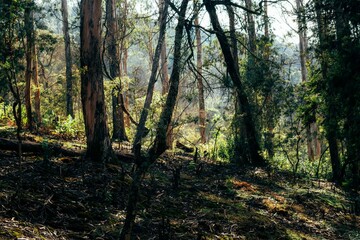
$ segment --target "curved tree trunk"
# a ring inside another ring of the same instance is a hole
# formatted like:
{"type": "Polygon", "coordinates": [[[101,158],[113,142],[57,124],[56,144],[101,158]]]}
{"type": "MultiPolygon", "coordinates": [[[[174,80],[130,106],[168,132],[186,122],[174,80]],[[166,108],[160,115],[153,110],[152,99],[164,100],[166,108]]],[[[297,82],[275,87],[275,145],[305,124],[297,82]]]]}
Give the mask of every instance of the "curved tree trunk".
{"type": "Polygon", "coordinates": [[[81,96],[87,141],[87,151],[86,155],[89,159],[97,161],[106,161],[112,154],[112,150],[107,125],[107,121],[104,97],[104,88],[101,58],[101,12],[102,14],[101,0],[81,0],[80,39],[81,39],[80,52],[81,78],[81,96]]]}
{"type": "MultiPolygon", "coordinates": [[[[133,177],[133,181],[131,186],[127,208],[126,220],[120,237],[121,240],[126,240],[131,239],[132,228],[133,226],[136,214],[136,208],[139,196],[140,187],[143,175],[156,160],[166,149],[166,138],[167,130],[170,124],[178,93],[180,77],[181,64],[181,43],[183,36],[183,31],[185,23],[185,16],[186,10],[189,0],[183,0],[179,12],[179,20],[175,32],[174,57],[174,61],[173,70],[170,77],[170,84],[169,93],[167,96],[166,103],[162,110],[156,131],[156,136],[153,144],[146,155],[147,156],[136,155],[137,167],[133,177]]],[[[168,0],[165,0],[164,11],[160,31],[165,30],[167,12],[168,0]]],[[[160,55],[161,45],[161,38],[159,42],[154,56],[160,55]]],[[[153,64],[158,64],[159,59],[154,59],[153,64]]],[[[149,82],[149,88],[152,88],[151,84],[149,82]]]]}
{"type": "Polygon", "coordinates": [[[156,81],[156,77],[158,69],[162,46],[166,30],[166,23],[168,7],[168,4],[165,0],[164,9],[163,7],[162,17],[160,25],[159,38],[153,59],[151,60],[152,64],[151,74],[148,85],[147,92],[143,108],[141,114],[138,126],[137,126],[135,138],[133,143],[133,147],[134,153],[137,158],[141,158],[141,142],[142,138],[145,134],[146,129],[145,125],[147,120],[148,113],[152,102],[153,94],[154,89],[156,81]]]}
{"type": "Polygon", "coordinates": [[[252,164],[257,165],[262,165],[266,163],[260,154],[260,147],[258,142],[256,138],[256,132],[252,114],[249,102],[242,84],[240,74],[237,68],[237,65],[232,55],[230,45],[224,32],[220,24],[217,16],[215,7],[211,0],[204,0],[204,2],[206,9],[209,14],[212,25],[217,37],[221,47],[228,70],[237,92],[238,100],[241,105],[241,111],[244,116],[244,122],[246,129],[247,143],[247,147],[249,150],[250,160],[252,164]]]}

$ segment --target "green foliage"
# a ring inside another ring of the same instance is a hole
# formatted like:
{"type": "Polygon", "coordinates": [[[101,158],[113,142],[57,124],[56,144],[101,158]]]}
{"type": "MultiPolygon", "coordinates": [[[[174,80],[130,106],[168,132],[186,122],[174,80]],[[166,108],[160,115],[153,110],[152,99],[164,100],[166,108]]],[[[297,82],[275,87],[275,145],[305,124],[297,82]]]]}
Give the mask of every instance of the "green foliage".
{"type": "Polygon", "coordinates": [[[12,120],[12,109],[11,105],[5,104],[5,102],[0,102],[0,121],[1,125],[6,125],[11,118],[12,120]]]}
{"type": "Polygon", "coordinates": [[[70,115],[64,120],[59,120],[55,128],[55,133],[62,135],[64,137],[69,138],[73,138],[78,137],[84,133],[83,126],[83,122],[78,118],[73,119],[70,115]]]}

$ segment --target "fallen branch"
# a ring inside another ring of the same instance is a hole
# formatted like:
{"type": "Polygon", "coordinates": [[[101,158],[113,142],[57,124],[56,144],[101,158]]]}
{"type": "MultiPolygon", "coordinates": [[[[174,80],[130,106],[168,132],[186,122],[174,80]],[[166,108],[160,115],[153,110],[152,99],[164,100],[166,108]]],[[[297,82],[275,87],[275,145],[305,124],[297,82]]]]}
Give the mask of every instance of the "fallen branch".
{"type": "MultiPolygon", "coordinates": [[[[22,152],[33,152],[31,153],[42,155],[51,153],[56,154],[61,154],[65,156],[73,157],[77,157],[84,156],[86,152],[85,149],[78,150],[76,149],[71,149],[65,148],[58,144],[50,143],[40,143],[28,141],[22,141],[22,152]]],[[[0,150],[17,151],[18,149],[18,142],[8,139],[0,138],[0,150]]],[[[116,158],[120,161],[130,163],[134,162],[134,157],[132,154],[115,151],[116,158]]]]}

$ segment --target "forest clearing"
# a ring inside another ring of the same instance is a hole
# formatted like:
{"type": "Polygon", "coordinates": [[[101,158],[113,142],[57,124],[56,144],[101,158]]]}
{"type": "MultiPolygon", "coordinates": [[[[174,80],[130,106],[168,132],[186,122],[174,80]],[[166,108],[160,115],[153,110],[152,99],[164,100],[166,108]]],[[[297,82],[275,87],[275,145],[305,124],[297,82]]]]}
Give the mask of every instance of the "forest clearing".
{"type": "Polygon", "coordinates": [[[360,70],[360,15],[359,0],[63,0],[0,0],[0,239],[116,239],[123,240],[146,239],[360,239],[360,70]]]}

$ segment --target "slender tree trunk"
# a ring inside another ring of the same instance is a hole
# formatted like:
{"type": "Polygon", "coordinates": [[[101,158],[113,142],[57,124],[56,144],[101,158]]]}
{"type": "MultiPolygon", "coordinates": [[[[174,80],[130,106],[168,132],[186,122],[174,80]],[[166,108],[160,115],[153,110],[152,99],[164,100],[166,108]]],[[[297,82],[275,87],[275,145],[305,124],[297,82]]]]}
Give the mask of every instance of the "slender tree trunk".
{"type": "Polygon", "coordinates": [[[136,158],[140,158],[141,146],[141,142],[142,138],[145,134],[146,127],[145,126],[148,114],[152,101],[154,88],[156,81],[156,76],[158,69],[162,46],[166,30],[166,22],[168,11],[168,4],[166,0],[165,2],[162,14],[161,25],[160,23],[159,39],[156,48],[153,60],[151,60],[152,64],[151,76],[150,77],[146,96],[143,109],[142,110],[139,123],[137,127],[136,133],[133,145],[133,148],[136,158]]]}
{"type": "Polygon", "coordinates": [[[111,80],[119,82],[118,84],[112,91],[112,107],[113,129],[112,140],[126,141],[128,140],[125,129],[124,120],[124,115],[123,111],[121,97],[122,99],[122,84],[120,78],[120,69],[119,50],[117,42],[118,30],[117,23],[116,8],[116,4],[115,0],[106,0],[106,21],[107,27],[106,42],[106,46],[107,53],[109,60],[109,72],[111,80]]]}
{"type": "Polygon", "coordinates": [[[33,47],[32,52],[33,63],[32,70],[32,76],[33,82],[35,86],[34,92],[34,96],[35,120],[34,118],[37,128],[40,127],[42,121],[40,107],[41,107],[40,96],[40,86],[38,78],[38,70],[37,53],[36,46],[35,44],[31,47],[33,47]]]}
{"type": "MultiPolygon", "coordinates": [[[[160,60],[161,62],[161,71],[162,91],[162,95],[168,94],[169,90],[169,79],[168,68],[167,53],[166,34],[165,32],[164,41],[162,45],[160,60]]],[[[173,127],[170,125],[167,131],[166,143],[167,143],[168,148],[172,148],[173,142],[173,127]]],[[[159,10],[160,14],[159,15],[159,19],[162,19],[162,10],[165,3],[165,0],[161,0],[159,6],[159,10]]]]}
{"type": "MultiPolygon", "coordinates": [[[[125,0],[123,2],[123,6],[121,14],[121,27],[120,31],[121,35],[120,48],[120,76],[124,77],[128,75],[128,43],[127,35],[128,19],[128,2],[129,1],[125,0]]],[[[124,108],[128,110],[129,108],[129,95],[127,91],[124,91],[124,89],[128,89],[127,85],[123,85],[129,83],[123,83],[122,81],[122,95],[120,96],[123,100],[124,108]]],[[[124,121],[125,127],[130,127],[130,118],[128,114],[123,114],[124,116],[124,121]]]]}
{"type": "MultiPolygon", "coordinates": [[[[200,28],[196,27],[196,36],[197,58],[197,84],[198,90],[199,112],[199,123],[200,135],[201,143],[206,143],[206,113],[205,109],[204,90],[202,75],[202,46],[201,33],[200,28]]],[[[199,13],[199,0],[195,1],[194,0],[195,17],[194,24],[197,26],[199,25],[199,19],[198,15],[199,13]]]]}
{"type": "Polygon", "coordinates": [[[81,81],[81,96],[87,141],[87,158],[96,161],[104,161],[109,159],[112,154],[112,150],[107,125],[107,121],[104,94],[104,88],[102,68],[101,57],[101,12],[102,14],[101,0],[81,0],[80,23],[80,40],[81,38],[80,51],[81,81]]]}
{"type": "MultiPolygon", "coordinates": [[[[234,150],[236,159],[237,163],[249,163],[249,158],[245,148],[246,148],[246,129],[243,118],[241,112],[241,106],[236,90],[234,94],[235,96],[235,113],[233,122],[234,132],[234,150]]],[[[227,4],[227,11],[229,16],[230,38],[232,56],[233,56],[237,70],[239,70],[238,49],[236,33],[235,24],[235,15],[233,7],[227,4]]]]}
{"type": "MultiPolygon", "coordinates": [[[[274,115],[272,103],[273,99],[272,88],[268,89],[267,88],[265,100],[266,108],[266,129],[264,145],[270,159],[272,159],[274,155],[274,146],[273,142],[274,132],[273,134],[274,126],[274,115]]],[[[268,6],[268,1],[266,0],[264,2],[264,35],[266,43],[265,44],[264,55],[264,59],[267,65],[269,63],[270,55],[270,51],[269,44],[270,40],[269,27],[268,6]]]]}
{"type": "Polygon", "coordinates": [[[67,115],[69,115],[73,118],[75,117],[73,109],[73,87],[72,66],[71,45],[71,44],[69,32],[68,19],[68,11],[67,0],[62,0],[61,2],[61,6],[63,22],[63,31],[65,48],[66,68],[66,111],[67,115]]]}
{"type": "MultiPolygon", "coordinates": [[[[249,60],[247,61],[251,60],[250,63],[255,60],[253,56],[256,52],[256,34],[254,17],[252,13],[251,12],[247,12],[247,23],[248,39],[248,43],[249,49],[252,53],[253,54],[249,54],[249,60]]],[[[252,0],[245,0],[245,5],[248,9],[252,10],[253,8],[252,0]]]]}
{"type": "MultiPolygon", "coordinates": [[[[307,30],[303,2],[303,0],[296,0],[296,7],[298,22],[299,47],[300,53],[301,72],[302,78],[302,82],[306,82],[308,78],[307,67],[306,68],[307,58],[307,52],[308,44],[306,30],[307,30]]],[[[318,149],[320,146],[319,140],[317,136],[317,129],[316,122],[314,121],[306,124],[307,146],[308,152],[308,156],[310,160],[314,160],[315,156],[320,158],[321,150],[322,149],[318,149]]]]}
{"type": "MultiPolygon", "coordinates": [[[[168,68],[167,53],[166,34],[166,32],[164,36],[164,41],[162,45],[161,54],[160,58],[161,58],[161,77],[162,83],[162,95],[164,95],[168,93],[169,89],[169,77],[168,68]]],[[[159,5],[159,9],[160,13],[159,19],[162,19],[162,9],[164,8],[165,0],[161,0],[159,5]]]]}
{"type": "MultiPolygon", "coordinates": [[[[128,75],[128,69],[127,65],[128,59],[128,46],[126,46],[123,50],[124,54],[123,55],[123,75],[126,76],[128,75]]],[[[130,98],[128,91],[123,91],[123,93],[124,105],[126,109],[129,109],[129,96],[130,98]]],[[[124,119],[125,127],[130,127],[130,118],[128,114],[124,115],[124,119]]],[[[124,82],[122,85],[128,90],[128,83],[126,83],[127,85],[125,86],[124,86],[124,82]]],[[[127,43],[125,44],[127,45],[127,43]]]]}
{"type": "MultiPolygon", "coordinates": [[[[181,64],[181,43],[183,36],[183,31],[185,23],[185,16],[186,10],[189,0],[183,0],[179,12],[179,20],[175,32],[174,57],[174,64],[170,79],[170,84],[169,93],[167,96],[166,103],[162,110],[159,122],[157,127],[155,140],[152,146],[149,150],[146,157],[137,156],[137,168],[133,180],[129,197],[125,223],[120,238],[122,240],[127,240],[131,238],[132,229],[136,214],[136,208],[138,200],[142,177],[147,170],[166,149],[166,138],[167,130],[170,124],[178,93],[180,77],[181,64]]],[[[165,31],[168,2],[165,0],[163,17],[161,20],[161,24],[160,31],[165,31]]],[[[155,58],[152,64],[158,64],[161,50],[161,41],[163,41],[163,35],[160,34],[161,38],[159,40],[160,44],[158,44],[155,53],[155,58]]],[[[153,88],[152,87],[149,81],[149,88],[153,88]]],[[[156,73],[157,67],[153,71],[156,73]]]]}
{"type": "Polygon", "coordinates": [[[254,126],[253,118],[249,102],[242,84],[240,74],[237,68],[237,65],[232,55],[230,46],[223,30],[220,25],[216,12],[215,7],[211,0],[204,0],[205,6],[209,14],[212,25],[217,37],[221,47],[228,69],[230,75],[235,87],[238,94],[239,101],[242,107],[242,113],[244,116],[244,123],[246,128],[247,140],[247,146],[249,150],[251,162],[256,165],[262,165],[266,163],[260,154],[260,147],[256,137],[255,124],[254,126]]]}
{"type": "Polygon", "coordinates": [[[25,10],[25,21],[26,43],[26,54],[25,52],[26,59],[25,82],[25,106],[26,110],[27,124],[26,124],[28,129],[31,130],[33,129],[33,123],[31,103],[31,89],[32,67],[33,60],[32,59],[33,55],[32,54],[32,50],[34,43],[33,28],[34,30],[33,21],[33,17],[32,2],[28,1],[25,10]]]}

